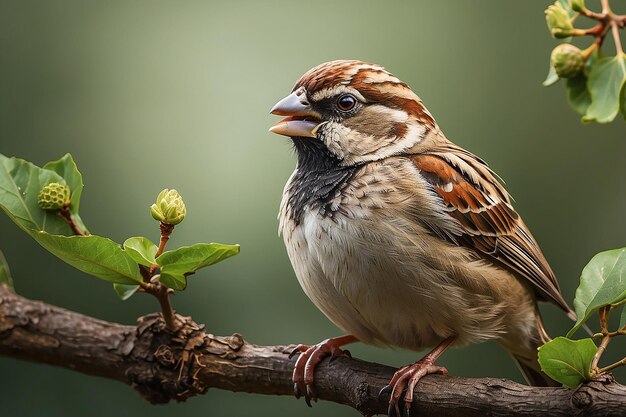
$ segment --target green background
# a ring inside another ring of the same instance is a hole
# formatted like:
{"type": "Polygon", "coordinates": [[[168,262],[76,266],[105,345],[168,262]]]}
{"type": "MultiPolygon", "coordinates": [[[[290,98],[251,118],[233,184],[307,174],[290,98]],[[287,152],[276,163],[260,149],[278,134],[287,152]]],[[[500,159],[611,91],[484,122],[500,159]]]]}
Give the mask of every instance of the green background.
{"type": "MultiPolygon", "coordinates": [[[[276,216],[283,186],[294,167],[294,156],[288,140],[266,131],[278,118],[268,114],[272,105],[289,92],[296,79],[310,67],[331,59],[354,58],[383,64],[420,95],[450,139],[483,157],[505,179],[519,211],[535,235],[560,280],[566,299],[572,301],[581,269],[596,252],[625,245],[626,217],[626,134],[621,116],[611,125],[582,125],[566,103],[563,85],[543,89],[549,54],[555,44],[545,27],[542,2],[510,1],[306,1],[163,2],[159,1],[4,1],[0,1],[0,152],[42,164],[71,151],[85,178],[81,215],[92,231],[121,242],[129,236],[146,235],[156,240],[159,232],[147,209],[162,187],[177,188],[188,206],[188,218],[175,231],[170,247],[204,241],[242,244],[241,254],[192,277],[189,289],[172,300],[177,311],[195,318],[215,334],[242,333],[247,340],[261,344],[313,343],[341,333],[310,303],[299,287],[278,234],[276,216]]],[[[322,402],[308,409],[302,400],[212,390],[183,404],[150,406],[124,384],[51,367],[0,357],[0,415],[40,416],[297,415],[359,415],[349,408],[322,402]]],[[[137,316],[157,310],[156,301],[142,294],[121,303],[107,284],[77,272],[40,248],[5,217],[0,215],[0,246],[9,261],[19,294],[107,320],[132,324],[137,316]]],[[[440,361],[455,375],[520,378],[508,355],[493,343],[449,351],[440,361]]],[[[356,356],[397,366],[419,359],[418,353],[355,345],[351,350],[356,356]]],[[[543,307],[550,333],[563,334],[571,325],[555,306],[543,307]]],[[[626,351],[622,343],[609,352],[615,356],[626,351]]]]}

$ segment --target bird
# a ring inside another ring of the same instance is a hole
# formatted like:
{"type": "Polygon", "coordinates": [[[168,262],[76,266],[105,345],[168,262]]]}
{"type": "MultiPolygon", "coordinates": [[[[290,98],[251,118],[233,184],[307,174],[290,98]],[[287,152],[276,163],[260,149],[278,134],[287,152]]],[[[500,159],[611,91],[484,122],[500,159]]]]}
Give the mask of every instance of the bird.
{"type": "Polygon", "coordinates": [[[416,384],[427,374],[447,374],[447,369],[436,364],[437,358],[447,349],[494,339],[511,354],[529,384],[543,386],[557,385],[539,369],[536,349],[549,340],[537,304],[539,300],[554,303],[572,319],[576,316],[563,297],[557,279],[530,230],[516,212],[499,176],[480,158],[449,140],[413,89],[379,65],[356,60],[336,60],[320,64],[303,74],[290,93],[271,109],[271,114],[283,116],[269,131],[290,138],[296,153],[296,166],[284,188],[279,213],[279,227],[293,270],[304,292],[321,312],[345,334],[313,345],[298,345],[293,354],[298,354],[293,373],[295,397],[305,396],[307,404],[317,399],[314,378],[315,367],[326,357],[350,356],[343,346],[359,341],[366,344],[397,347],[417,351],[433,349],[415,363],[400,368],[379,395],[389,394],[389,413],[399,414],[402,401],[406,412],[410,409],[416,384]]]}

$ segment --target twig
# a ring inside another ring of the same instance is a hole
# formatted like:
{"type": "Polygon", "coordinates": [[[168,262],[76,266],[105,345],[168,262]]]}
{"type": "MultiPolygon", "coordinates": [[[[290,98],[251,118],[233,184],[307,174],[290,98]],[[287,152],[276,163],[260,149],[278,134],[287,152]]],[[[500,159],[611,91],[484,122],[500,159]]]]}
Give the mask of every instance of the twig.
{"type": "Polygon", "coordinates": [[[163,318],[164,321],[168,330],[174,331],[178,328],[175,318],[175,314],[170,301],[170,296],[171,290],[162,284],[157,282],[158,283],[149,283],[142,285],[143,291],[156,297],[160,305],[163,318]]]}
{"type": "MultiPolygon", "coordinates": [[[[171,291],[166,286],[159,282],[151,282],[155,272],[158,268],[158,264],[152,264],[147,274],[144,272],[145,268],[140,267],[144,281],[148,284],[142,288],[146,292],[155,296],[159,302],[164,320],[167,328],[171,331],[173,331],[177,329],[175,318],[175,314],[170,301],[170,295],[171,291]]],[[[167,223],[160,222],[160,243],[154,258],[159,257],[164,251],[167,243],[173,231],[175,226],[167,223]]]]}
{"type": "Polygon", "coordinates": [[[616,21],[613,19],[610,23],[611,27],[617,55],[621,57],[624,53],[621,42],[618,25],[616,21]]]}
{"type": "Polygon", "coordinates": [[[598,375],[603,372],[598,368],[598,364],[601,357],[606,350],[607,346],[610,342],[611,338],[607,333],[603,338],[600,345],[597,350],[593,358],[590,369],[592,375],[598,375]]]}
{"type": "Polygon", "coordinates": [[[625,365],[626,365],[626,357],[619,361],[607,366],[603,368],[598,369],[598,374],[600,374],[608,372],[620,366],[625,365]]]}

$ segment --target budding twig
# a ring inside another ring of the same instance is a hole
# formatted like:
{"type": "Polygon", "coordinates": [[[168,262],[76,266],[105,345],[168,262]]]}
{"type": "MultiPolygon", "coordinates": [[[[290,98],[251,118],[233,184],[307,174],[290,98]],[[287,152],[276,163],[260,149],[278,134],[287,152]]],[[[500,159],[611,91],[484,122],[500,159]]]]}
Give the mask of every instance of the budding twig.
{"type": "Polygon", "coordinates": [[[626,326],[625,326],[611,333],[608,329],[608,318],[612,306],[609,305],[604,307],[600,308],[599,313],[601,332],[594,335],[593,337],[602,337],[602,340],[593,358],[590,369],[592,376],[596,376],[610,371],[618,367],[626,364],[626,357],[612,364],[602,368],[598,368],[598,364],[600,359],[606,350],[611,338],[620,335],[626,334],[626,326]]]}

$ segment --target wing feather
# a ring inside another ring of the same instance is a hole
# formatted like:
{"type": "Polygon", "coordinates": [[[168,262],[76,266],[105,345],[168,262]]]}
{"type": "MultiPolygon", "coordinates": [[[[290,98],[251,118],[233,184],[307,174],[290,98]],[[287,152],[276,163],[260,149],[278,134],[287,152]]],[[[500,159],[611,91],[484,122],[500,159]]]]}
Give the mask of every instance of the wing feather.
{"type": "Polygon", "coordinates": [[[467,151],[454,145],[444,147],[411,157],[416,166],[444,203],[450,216],[458,221],[463,231],[460,236],[453,236],[440,230],[433,231],[440,236],[450,236],[450,239],[475,251],[482,256],[503,265],[531,283],[541,298],[555,303],[571,315],[571,309],[563,298],[556,278],[533,236],[511,204],[509,196],[493,171],[481,160],[467,151]]]}

